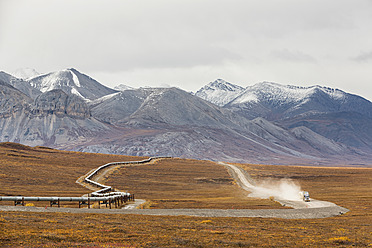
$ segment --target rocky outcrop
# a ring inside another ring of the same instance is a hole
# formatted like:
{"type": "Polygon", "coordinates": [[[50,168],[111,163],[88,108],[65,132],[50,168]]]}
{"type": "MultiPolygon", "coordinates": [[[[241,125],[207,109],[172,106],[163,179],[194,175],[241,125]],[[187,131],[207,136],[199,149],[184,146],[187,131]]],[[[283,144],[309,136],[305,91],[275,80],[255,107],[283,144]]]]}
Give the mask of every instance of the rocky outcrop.
{"type": "Polygon", "coordinates": [[[28,113],[30,109],[30,104],[32,103],[32,99],[18,90],[9,84],[1,80],[0,81],[0,118],[6,118],[12,116],[12,115],[20,112],[24,112],[28,113]]]}
{"type": "Polygon", "coordinates": [[[33,113],[37,116],[45,116],[53,114],[59,117],[69,116],[68,117],[83,119],[91,117],[89,108],[85,101],[84,101],[79,97],[75,95],[68,95],[63,90],[58,89],[56,90],[52,90],[42,94],[36,98],[33,107],[33,113]]]}
{"type": "Polygon", "coordinates": [[[77,96],[67,94],[61,90],[53,90],[42,94],[34,100],[29,97],[5,82],[0,81],[0,141],[5,142],[10,141],[30,145],[41,145],[59,148],[78,143],[83,143],[106,132],[111,128],[91,117],[89,108],[84,100],[77,96]]]}

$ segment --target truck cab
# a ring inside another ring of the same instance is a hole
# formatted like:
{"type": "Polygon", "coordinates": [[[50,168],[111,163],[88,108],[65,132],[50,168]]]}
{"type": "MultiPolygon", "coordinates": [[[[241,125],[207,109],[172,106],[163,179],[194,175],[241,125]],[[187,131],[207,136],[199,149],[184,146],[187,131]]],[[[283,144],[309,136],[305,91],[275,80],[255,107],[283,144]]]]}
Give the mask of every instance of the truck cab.
{"type": "Polygon", "coordinates": [[[310,202],[310,199],[309,192],[305,191],[303,193],[303,201],[308,202],[310,202]]]}

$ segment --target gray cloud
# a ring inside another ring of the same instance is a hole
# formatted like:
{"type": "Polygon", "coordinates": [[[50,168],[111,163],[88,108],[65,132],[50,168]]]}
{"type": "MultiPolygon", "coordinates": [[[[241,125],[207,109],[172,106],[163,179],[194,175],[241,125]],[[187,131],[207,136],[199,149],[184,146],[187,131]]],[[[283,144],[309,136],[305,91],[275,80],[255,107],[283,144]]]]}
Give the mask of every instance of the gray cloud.
{"type": "Polygon", "coordinates": [[[270,53],[271,56],[280,60],[288,61],[293,62],[298,62],[315,63],[316,61],[316,59],[309,55],[299,51],[291,51],[287,49],[283,49],[281,50],[275,50],[270,53]]]}
{"type": "Polygon", "coordinates": [[[191,88],[195,89],[217,77],[224,78],[233,82],[254,82],[267,80],[285,83],[308,82],[329,82],[345,90],[354,87],[358,89],[371,84],[372,76],[365,63],[354,63],[370,61],[370,53],[364,53],[354,57],[362,51],[370,51],[372,12],[372,4],[370,0],[351,1],[347,0],[314,1],[278,0],[239,0],[181,0],[177,1],[165,0],[108,0],[63,0],[0,0],[0,70],[13,71],[20,67],[31,67],[43,72],[55,71],[68,67],[74,67],[97,78],[103,83],[109,85],[113,82],[144,82],[149,84],[151,80],[172,85],[177,82],[179,87],[191,88]],[[288,70],[288,63],[295,69],[288,70]]]}
{"type": "Polygon", "coordinates": [[[352,58],[352,60],[359,62],[368,62],[372,60],[372,51],[370,52],[364,52],[355,57],[352,58]]]}

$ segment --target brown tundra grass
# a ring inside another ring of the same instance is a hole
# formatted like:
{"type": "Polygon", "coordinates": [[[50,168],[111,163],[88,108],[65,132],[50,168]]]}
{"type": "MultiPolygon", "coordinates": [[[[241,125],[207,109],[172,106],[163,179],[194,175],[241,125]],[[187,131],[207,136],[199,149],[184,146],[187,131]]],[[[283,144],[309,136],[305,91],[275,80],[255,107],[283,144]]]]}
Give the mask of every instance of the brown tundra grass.
{"type": "MultiPolygon", "coordinates": [[[[313,198],[330,201],[352,210],[341,216],[323,219],[295,220],[252,218],[212,218],[124,215],[46,213],[0,212],[0,247],[353,247],[372,247],[372,169],[340,168],[324,168],[285,166],[251,165],[241,165],[257,180],[272,178],[291,178],[298,181],[304,189],[310,192],[313,198]]],[[[235,185],[224,168],[213,162],[175,159],[161,161],[149,166],[116,169],[105,182],[123,190],[128,190],[143,198],[151,201],[147,207],[164,208],[199,207],[214,208],[229,208],[234,207],[257,208],[280,207],[271,201],[245,198],[246,194],[235,185]]],[[[0,144],[0,195],[36,195],[43,196],[66,195],[80,195],[90,192],[75,183],[76,179],[90,170],[108,162],[141,159],[131,157],[59,151],[45,148],[32,148],[10,143],[0,144]]]]}

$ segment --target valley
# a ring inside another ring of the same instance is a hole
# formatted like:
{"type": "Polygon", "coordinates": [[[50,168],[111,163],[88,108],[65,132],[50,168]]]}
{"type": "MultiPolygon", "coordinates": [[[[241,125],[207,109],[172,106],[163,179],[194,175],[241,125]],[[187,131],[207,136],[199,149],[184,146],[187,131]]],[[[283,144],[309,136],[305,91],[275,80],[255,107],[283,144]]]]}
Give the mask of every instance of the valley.
{"type": "MultiPolygon", "coordinates": [[[[138,215],[135,211],[128,215],[88,213],[82,209],[81,213],[51,213],[49,208],[42,213],[32,212],[0,212],[0,244],[5,247],[11,246],[26,247],[51,247],[57,245],[63,247],[93,246],[97,247],[154,246],[170,246],[174,247],[195,246],[213,247],[218,246],[239,247],[243,245],[251,245],[267,247],[280,244],[284,246],[307,245],[318,247],[337,245],[346,245],[367,246],[371,244],[370,234],[372,230],[371,223],[371,168],[340,168],[236,164],[246,170],[257,183],[285,178],[296,181],[304,189],[308,190],[313,198],[332,202],[351,210],[343,215],[322,219],[291,219],[254,218],[163,216],[138,215]]],[[[279,204],[269,200],[247,197],[247,193],[234,183],[226,168],[213,162],[181,159],[160,160],[153,164],[133,167],[116,168],[104,181],[121,190],[126,190],[147,201],[142,207],[144,211],[152,210],[163,211],[166,207],[175,210],[183,208],[217,208],[233,210],[239,208],[257,209],[282,208],[279,204]]],[[[91,169],[108,162],[116,161],[141,160],[142,158],[121,156],[59,151],[42,147],[27,147],[12,143],[2,143],[0,147],[1,157],[1,194],[40,195],[86,194],[87,190],[74,182],[77,178],[91,169]]],[[[60,210],[67,209],[65,204],[60,210]]]]}

